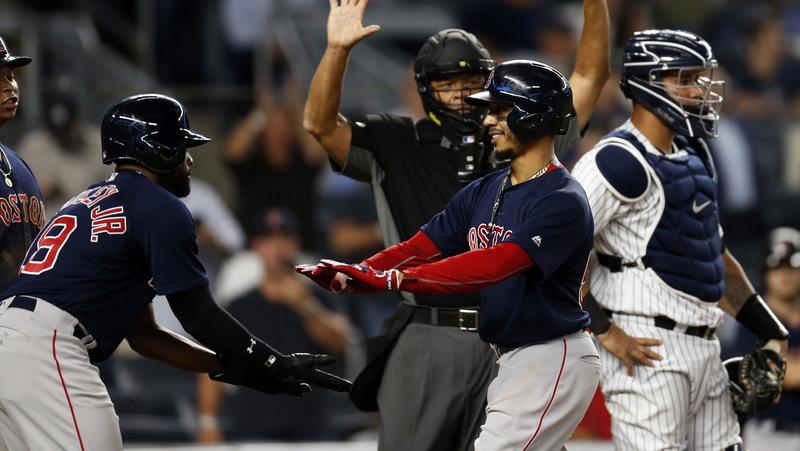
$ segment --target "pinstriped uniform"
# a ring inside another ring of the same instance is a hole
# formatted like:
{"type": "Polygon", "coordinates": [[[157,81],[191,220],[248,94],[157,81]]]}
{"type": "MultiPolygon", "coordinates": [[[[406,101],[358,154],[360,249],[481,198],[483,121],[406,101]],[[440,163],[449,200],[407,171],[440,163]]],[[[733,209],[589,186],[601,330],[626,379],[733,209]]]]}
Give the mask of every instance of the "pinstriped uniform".
{"type": "MultiPolygon", "coordinates": [[[[572,174],[584,187],[592,209],[595,223],[595,250],[608,255],[621,256],[624,262],[637,262],[637,267],[613,273],[606,266],[596,265],[589,278],[589,285],[593,295],[605,308],[614,312],[613,322],[631,336],[659,338],[664,344],[652,349],[664,357],[662,361],[654,361],[655,369],[636,364],[633,378],[629,377],[624,363],[598,345],[602,362],[601,385],[612,420],[612,433],[617,450],[667,449],[672,450],[720,450],[740,442],[738,425],[730,400],[727,375],[719,358],[719,343],[715,336],[708,339],[683,334],[687,326],[717,326],[724,313],[713,303],[704,302],[669,286],[650,268],[645,268],[641,260],[664,210],[663,188],[656,174],[634,146],[617,137],[602,140],[576,164],[572,174]],[[616,190],[598,170],[595,157],[602,148],[612,144],[630,150],[640,161],[649,174],[647,188],[637,198],[627,198],[616,190]],[[654,316],[666,316],[678,323],[673,331],[655,327],[654,316]]],[[[652,153],[661,154],[628,120],[620,129],[630,132],[652,153]]],[[[673,146],[673,155],[681,155],[681,150],[673,146]]]]}

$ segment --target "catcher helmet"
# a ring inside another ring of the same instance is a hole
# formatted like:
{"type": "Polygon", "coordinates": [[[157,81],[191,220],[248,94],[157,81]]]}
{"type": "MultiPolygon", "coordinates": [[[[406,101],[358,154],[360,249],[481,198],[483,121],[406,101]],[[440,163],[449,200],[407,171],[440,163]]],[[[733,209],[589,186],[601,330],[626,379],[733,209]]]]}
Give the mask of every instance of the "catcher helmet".
{"type": "Polygon", "coordinates": [[[17,67],[24,66],[32,62],[32,58],[25,56],[15,56],[11,55],[5,43],[0,36],[0,67],[17,67]]]}
{"type": "Polygon", "coordinates": [[[638,32],[629,40],[624,50],[620,86],[625,96],[639,102],[648,109],[663,119],[675,131],[688,137],[716,137],[718,133],[719,112],[723,98],[724,81],[713,81],[713,69],[719,66],[709,43],[691,32],[675,30],[649,30],[638,32]],[[704,93],[700,100],[669,93],[662,79],[664,72],[678,71],[677,79],[680,84],[682,71],[707,70],[712,71],[708,77],[702,76],[692,85],[671,85],[676,88],[688,89],[699,88],[704,93]]]}
{"type": "Polygon", "coordinates": [[[460,142],[462,136],[479,134],[486,111],[473,109],[470,113],[463,114],[450,109],[437,98],[430,84],[430,80],[463,73],[481,73],[487,76],[496,67],[496,61],[491,59],[489,53],[474,35],[459,29],[446,29],[429,38],[420,50],[414,62],[415,77],[426,114],[440,125],[445,136],[453,142],[460,142]]]}
{"type": "Polygon", "coordinates": [[[487,107],[491,102],[513,104],[514,108],[506,119],[509,129],[520,138],[527,140],[537,139],[550,134],[566,134],[573,109],[571,88],[566,78],[554,68],[542,63],[526,60],[514,60],[500,64],[490,75],[485,91],[469,96],[465,100],[468,104],[487,107]]]}
{"type": "Polygon", "coordinates": [[[144,94],[126,98],[110,108],[102,121],[101,130],[103,164],[125,161],[134,162],[154,172],[161,173],[169,172],[179,167],[186,157],[186,148],[201,145],[211,140],[190,130],[187,112],[181,103],[170,97],[157,94],[144,94]]]}

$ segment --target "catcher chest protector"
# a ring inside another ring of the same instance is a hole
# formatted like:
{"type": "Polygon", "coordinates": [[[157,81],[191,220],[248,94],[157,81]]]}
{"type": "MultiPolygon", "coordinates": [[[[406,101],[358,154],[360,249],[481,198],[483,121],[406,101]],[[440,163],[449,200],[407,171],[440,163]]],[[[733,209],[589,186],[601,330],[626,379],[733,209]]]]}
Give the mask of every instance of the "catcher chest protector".
{"type": "Polygon", "coordinates": [[[485,91],[469,96],[464,100],[469,104],[488,108],[491,102],[512,104],[514,108],[506,119],[510,130],[521,139],[532,140],[551,134],[566,134],[573,109],[571,88],[566,78],[554,68],[539,62],[524,60],[513,60],[499,65],[490,75],[485,91]]]}
{"type": "Polygon", "coordinates": [[[210,141],[210,139],[189,129],[189,123],[186,111],[182,104],[173,98],[157,94],[143,94],[124,99],[109,109],[102,122],[101,132],[103,164],[128,160],[157,173],[167,173],[179,167],[186,157],[186,148],[197,146],[210,141]]]}
{"type": "Polygon", "coordinates": [[[701,89],[704,93],[701,99],[681,98],[687,102],[686,106],[666,89],[662,77],[665,72],[677,72],[679,85],[682,71],[707,70],[719,67],[709,43],[691,32],[672,30],[649,30],[638,32],[629,40],[624,50],[620,87],[626,97],[638,101],[649,110],[661,118],[678,133],[690,137],[700,138],[717,136],[717,129],[724,85],[724,81],[713,81],[713,73],[708,77],[700,77],[696,84],[680,86],[684,89],[701,89]]]}

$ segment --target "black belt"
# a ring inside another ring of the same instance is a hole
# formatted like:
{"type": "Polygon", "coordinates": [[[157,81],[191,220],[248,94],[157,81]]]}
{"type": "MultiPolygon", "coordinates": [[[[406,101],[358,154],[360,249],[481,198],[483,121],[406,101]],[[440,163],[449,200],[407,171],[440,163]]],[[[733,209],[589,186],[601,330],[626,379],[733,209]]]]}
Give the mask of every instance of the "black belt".
{"type": "MultiPolygon", "coordinates": [[[[72,335],[79,339],[87,350],[90,350],[96,348],[97,344],[93,337],[88,332],[82,324],[78,323],[74,328],[72,335]]],[[[16,295],[7,308],[18,308],[34,312],[38,300],[34,297],[22,295],[16,295]]]]}
{"type": "Polygon", "coordinates": [[[532,343],[531,341],[527,343],[503,344],[504,345],[498,344],[491,344],[491,346],[494,350],[498,358],[507,353],[532,343]]]}
{"type": "MultiPolygon", "coordinates": [[[[708,326],[687,326],[684,334],[703,338],[707,338],[714,334],[716,328],[708,326]]],[[[654,319],[654,326],[668,330],[674,330],[677,324],[677,322],[666,316],[656,316],[654,319]]],[[[611,319],[614,312],[610,310],[603,308],[604,313],[611,319]]]]}
{"type": "MultiPolygon", "coordinates": [[[[634,268],[639,265],[635,262],[624,262],[621,257],[595,252],[598,260],[598,263],[608,268],[612,272],[622,272],[624,268],[634,268]]],[[[645,269],[652,266],[650,259],[646,255],[640,258],[645,269]]]]}
{"type": "MultiPolygon", "coordinates": [[[[707,338],[714,334],[716,328],[708,326],[687,326],[684,334],[703,338],[707,338]]],[[[655,326],[661,328],[673,331],[677,324],[675,321],[668,317],[664,316],[657,316],[654,318],[655,322],[655,326]]]]}
{"type": "Polygon", "coordinates": [[[423,306],[414,306],[414,310],[411,317],[411,322],[438,326],[455,327],[467,331],[477,331],[479,323],[479,308],[469,309],[448,309],[423,306]]]}

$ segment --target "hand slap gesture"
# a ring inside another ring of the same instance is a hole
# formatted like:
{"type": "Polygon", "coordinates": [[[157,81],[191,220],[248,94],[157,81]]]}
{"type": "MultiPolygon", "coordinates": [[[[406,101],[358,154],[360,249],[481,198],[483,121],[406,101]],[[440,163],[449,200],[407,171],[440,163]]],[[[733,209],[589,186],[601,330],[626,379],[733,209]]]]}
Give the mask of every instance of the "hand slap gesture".
{"type": "MultiPolygon", "coordinates": [[[[323,259],[318,266],[330,269],[347,276],[346,285],[347,290],[356,293],[383,293],[389,291],[398,291],[399,286],[402,279],[402,274],[398,269],[394,269],[383,271],[374,269],[369,266],[360,264],[356,265],[344,264],[336,261],[323,259]]],[[[338,282],[339,278],[334,278],[338,282]]]]}
{"type": "Polygon", "coordinates": [[[367,27],[363,27],[362,22],[365,8],[369,0],[341,0],[341,6],[338,0],[329,0],[331,10],[328,19],[327,25],[328,43],[329,47],[335,48],[350,49],[366,37],[378,31],[380,27],[376,25],[371,25],[367,27]]]}

